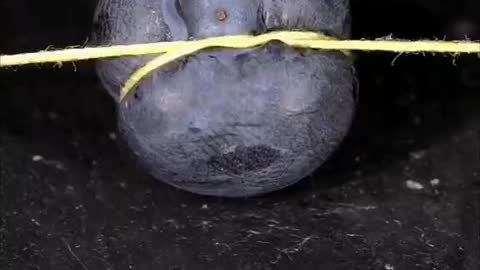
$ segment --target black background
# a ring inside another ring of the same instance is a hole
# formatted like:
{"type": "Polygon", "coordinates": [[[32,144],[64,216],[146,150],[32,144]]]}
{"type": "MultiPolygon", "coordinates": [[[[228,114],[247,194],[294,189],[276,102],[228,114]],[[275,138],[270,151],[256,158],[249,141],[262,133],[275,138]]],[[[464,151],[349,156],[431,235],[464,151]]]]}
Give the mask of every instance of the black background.
{"type": "MultiPolygon", "coordinates": [[[[115,109],[113,100],[102,90],[89,63],[65,64],[62,68],[32,67],[3,71],[0,76],[0,269],[282,269],[480,269],[480,125],[480,58],[470,57],[361,53],[357,62],[361,87],[359,112],[351,133],[337,154],[313,176],[293,187],[261,198],[238,200],[203,197],[176,190],[150,178],[132,165],[123,157],[110,133],[115,132],[115,109]],[[423,184],[423,190],[410,190],[405,184],[410,179],[423,184]],[[431,186],[431,179],[439,179],[439,185],[431,186]]],[[[89,34],[95,1],[25,0],[1,0],[0,5],[0,51],[4,54],[84,44],[89,34]]],[[[355,37],[375,38],[391,34],[400,38],[453,38],[453,22],[465,18],[480,27],[477,13],[480,9],[474,1],[455,1],[413,0],[407,1],[353,0],[353,29],[355,37]]],[[[480,38],[474,30],[471,37],[480,38]]]]}

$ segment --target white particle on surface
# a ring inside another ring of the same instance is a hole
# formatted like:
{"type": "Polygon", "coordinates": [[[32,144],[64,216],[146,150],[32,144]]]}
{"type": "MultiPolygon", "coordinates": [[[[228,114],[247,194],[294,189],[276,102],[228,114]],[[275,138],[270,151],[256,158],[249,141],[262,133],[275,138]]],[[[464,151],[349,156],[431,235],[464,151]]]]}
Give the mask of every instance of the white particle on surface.
{"type": "Polygon", "coordinates": [[[64,168],[63,164],[59,163],[58,162],[55,166],[56,169],[61,170],[65,170],[65,166],[64,168]]]}
{"type": "Polygon", "coordinates": [[[260,235],[261,233],[257,231],[253,230],[248,230],[247,232],[254,235],[260,235]]]}
{"type": "Polygon", "coordinates": [[[440,183],[440,179],[436,178],[431,180],[430,179],[430,184],[433,186],[438,186],[440,183]]]}
{"type": "Polygon", "coordinates": [[[113,141],[117,139],[117,137],[116,133],[112,132],[111,131],[108,135],[109,139],[113,140],[113,141]]]}
{"type": "Polygon", "coordinates": [[[414,190],[420,190],[424,189],[424,186],[420,183],[413,180],[407,180],[406,183],[407,188],[414,190]]]}
{"type": "Polygon", "coordinates": [[[209,204],[203,204],[201,208],[201,209],[206,210],[209,208],[208,205],[209,204]]]}
{"type": "Polygon", "coordinates": [[[37,226],[42,226],[40,224],[36,219],[32,218],[31,217],[31,221],[37,226]]]}
{"type": "Polygon", "coordinates": [[[395,269],[393,265],[389,264],[385,264],[384,268],[387,270],[394,270],[395,269]]]}
{"type": "Polygon", "coordinates": [[[44,158],[42,156],[38,155],[34,155],[32,158],[32,161],[37,162],[42,161],[44,158]]]}
{"type": "Polygon", "coordinates": [[[410,153],[410,157],[415,160],[417,160],[421,159],[425,156],[426,152],[424,151],[415,151],[417,152],[412,152],[410,153]]]}
{"type": "Polygon", "coordinates": [[[33,155],[32,157],[32,161],[35,162],[40,162],[45,165],[53,167],[59,170],[65,170],[65,169],[64,165],[60,162],[55,160],[49,160],[40,155],[33,155]]]}

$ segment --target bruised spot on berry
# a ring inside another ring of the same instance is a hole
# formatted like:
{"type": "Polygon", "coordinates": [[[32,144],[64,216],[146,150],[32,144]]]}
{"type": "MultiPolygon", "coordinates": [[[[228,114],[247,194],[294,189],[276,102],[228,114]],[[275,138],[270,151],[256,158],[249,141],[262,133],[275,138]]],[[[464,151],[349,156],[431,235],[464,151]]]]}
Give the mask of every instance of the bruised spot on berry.
{"type": "Polygon", "coordinates": [[[210,165],[215,168],[223,171],[227,171],[234,174],[243,174],[244,172],[261,170],[270,166],[276,159],[280,157],[280,152],[267,146],[260,145],[258,146],[245,147],[243,146],[237,147],[234,152],[230,152],[220,156],[216,156],[212,157],[209,161],[210,165]]]}

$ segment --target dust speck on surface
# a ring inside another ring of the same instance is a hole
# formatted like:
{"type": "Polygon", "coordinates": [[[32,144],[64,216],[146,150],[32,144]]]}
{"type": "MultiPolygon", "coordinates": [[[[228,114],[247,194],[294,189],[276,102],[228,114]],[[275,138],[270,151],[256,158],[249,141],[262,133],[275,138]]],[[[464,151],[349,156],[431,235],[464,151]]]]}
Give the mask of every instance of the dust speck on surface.
{"type": "Polygon", "coordinates": [[[38,162],[44,159],[42,156],[38,155],[34,155],[32,158],[32,161],[37,162],[38,162]]]}
{"type": "Polygon", "coordinates": [[[431,180],[430,181],[431,186],[432,186],[434,187],[439,185],[440,183],[440,179],[436,178],[435,178],[431,180]]]}
{"type": "Polygon", "coordinates": [[[412,190],[420,190],[424,189],[424,185],[419,182],[412,180],[407,180],[405,183],[407,188],[411,189],[412,190]]]}
{"type": "Polygon", "coordinates": [[[41,225],[36,219],[32,218],[31,219],[32,223],[36,225],[37,226],[41,226],[41,225]]]}
{"type": "Polygon", "coordinates": [[[386,269],[384,270],[395,270],[394,266],[390,264],[385,264],[384,268],[386,269]]]}
{"type": "Polygon", "coordinates": [[[411,152],[410,155],[412,159],[417,160],[421,159],[426,155],[426,151],[414,151],[416,152],[411,152]]]}

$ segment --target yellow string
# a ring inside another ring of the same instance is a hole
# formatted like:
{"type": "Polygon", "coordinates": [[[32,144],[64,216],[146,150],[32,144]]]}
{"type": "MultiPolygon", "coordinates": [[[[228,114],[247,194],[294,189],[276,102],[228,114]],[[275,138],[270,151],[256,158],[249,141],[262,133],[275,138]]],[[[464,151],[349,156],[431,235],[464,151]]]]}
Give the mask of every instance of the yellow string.
{"type": "Polygon", "coordinates": [[[338,50],[350,56],[350,51],[364,51],[368,52],[379,51],[401,53],[441,53],[464,54],[480,54],[480,43],[471,41],[444,41],[422,40],[417,41],[384,39],[372,40],[337,40],[319,33],[294,31],[279,31],[255,36],[245,35],[214,37],[200,40],[152,43],[90,48],[75,48],[53,51],[46,51],[0,56],[0,68],[33,64],[73,62],[84,60],[153,55],[161,55],[145,65],[133,74],[121,90],[120,100],[124,99],[132,93],[135,87],[153,71],[171,62],[206,49],[216,48],[245,49],[259,47],[276,40],[282,42],[291,47],[327,50],[338,50]]]}
{"type": "MultiPolygon", "coordinates": [[[[257,47],[274,40],[280,41],[290,46],[295,47],[311,48],[313,40],[321,41],[332,40],[334,39],[318,33],[306,32],[274,32],[258,36],[228,36],[211,38],[193,42],[180,43],[169,49],[169,51],[149,62],[143,67],[136,71],[125,84],[120,93],[120,101],[122,101],[132,94],[136,86],[151,73],[163,66],[173,61],[178,60],[184,57],[209,48],[219,48],[217,47],[236,49],[244,49],[257,47]]],[[[347,51],[343,51],[347,55],[351,54],[347,51]]]]}

